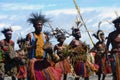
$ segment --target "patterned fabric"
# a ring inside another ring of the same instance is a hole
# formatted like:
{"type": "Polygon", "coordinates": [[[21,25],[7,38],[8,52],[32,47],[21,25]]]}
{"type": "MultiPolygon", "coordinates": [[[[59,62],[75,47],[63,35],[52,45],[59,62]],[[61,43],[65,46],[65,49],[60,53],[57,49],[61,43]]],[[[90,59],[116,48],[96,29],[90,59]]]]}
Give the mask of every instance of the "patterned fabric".
{"type": "MultiPolygon", "coordinates": [[[[62,76],[62,70],[60,68],[56,68],[57,67],[51,66],[50,62],[48,60],[42,60],[42,61],[35,61],[35,64],[34,64],[34,75],[35,75],[35,79],[33,79],[33,80],[61,80],[61,76],[62,76]]],[[[31,80],[32,80],[32,79],[31,80]]]]}
{"type": "Polygon", "coordinates": [[[71,66],[68,59],[63,59],[65,60],[60,61],[57,63],[55,65],[56,68],[61,68],[62,70],[63,75],[64,74],[71,73],[71,66]]]}
{"type": "Polygon", "coordinates": [[[62,74],[62,72],[60,68],[56,68],[51,66],[43,70],[42,71],[44,78],[44,80],[61,80],[62,74]]]}

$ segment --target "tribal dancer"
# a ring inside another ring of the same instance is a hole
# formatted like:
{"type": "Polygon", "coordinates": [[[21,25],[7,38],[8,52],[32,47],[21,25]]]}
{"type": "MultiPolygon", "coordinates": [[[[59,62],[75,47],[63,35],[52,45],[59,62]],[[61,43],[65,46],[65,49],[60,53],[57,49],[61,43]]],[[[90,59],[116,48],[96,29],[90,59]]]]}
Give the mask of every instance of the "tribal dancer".
{"type": "MultiPolygon", "coordinates": [[[[70,44],[71,49],[73,49],[73,53],[70,58],[72,61],[71,61],[75,71],[78,76],[80,76],[84,77],[85,80],[89,80],[89,77],[86,66],[87,55],[86,57],[87,49],[87,45],[80,40],[79,39],[81,38],[81,34],[79,28],[73,28],[72,31],[73,38],[74,37],[76,38],[72,40],[70,44]]],[[[79,80],[79,78],[75,79],[78,80],[79,80]]]]}
{"type": "Polygon", "coordinates": [[[48,59],[46,57],[46,50],[45,52],[43,48],[46,43],[46,39],[47,39],[46,35],[42,32],[43,25],[47,22],[49,21],[44,15],[36,13],[38,14],[35,14],[34,12],[28,20],[28,22],[29,22],[34,25],[33,26],[35,29],[35,31],[28,34],[26,40],[29,41],[31,46],[29,48],[29,60],[30,58],[29,67],[29,74],[30,72],[29,77],[31,77],[27,80],[60,80],[61,75],[59,71],[61,70],[57,69],[54,69],[51,65],[50,61],[48,61],[48,59]]]}
{"type": "MultiPolygon", "coordinates": [[[[71,66],[67,55],[65,55],[64,51],[67,50],[67,45],[64,44],[64,42],[66,38],[65,34],[63,33],[59,33],[56,38],[57,38],[57,40],[59,43],[55,45],[54,50],[55,53],[53,54],[57,54],[59,56],[59,60],[55,65],[55,67],[61,68],[62,69],[63,79],[64,80],[68,79],[67,78],[67,74],[73,72],[71,70],[71,66]]],[[[68,54],[70,53],[65,53],[68,54]]]]}
{"type": "Polygon", "coordinates": [[[17,40],[17,43],[20,49],[16,51],[16,57],[19,61],[18,62],[17,68],[18,68],[17,72],[18,70],[17,76],[18,80],[25,80],[27,77],[27,68],[28,60],[28,55],[27,57],[28,53],[27,46],[28,48],[29,44],[27,44],[26,40],[23,38],[21,38],[17,40]]]}
{"type": "Polygon", "coordinates": [[[111,44],[112,47],[111,52],[111,56],[110,54],[111,58],[110,56],[111,60],[110,58],[111,63],[113,78],[113,80],[120,80],[120,17],[118,17],[118,18],[112,21],[112,22],[114,25],[116,29],[117,30],[112,31],[114,32],[109,33],[108,38],[107,45],[106,43],[107,48],[107,52],[109,49],[109,45],[111,44]]]}
{"type": "Polygon", "coordinates": [[[103,74],[102,80],[105,80],[105,73],[106,75],[105,68],[106,70],[105,65],[106,59],[105,55],[106,57],[105,52],[105,47],[106,47],[105,43],[105,39],[104,34],[102,30],[98,30],[97,33],[98,34],[93,34],[94,37],[99,40],[95,45],[95,49],[98,50],[95,52],[97,52],[95,56],[95,64],[99,65],[99,69],[96,73],[98,76],[98,80],[101,80],[101,74],[103,74]]]}
{"type": "Polygon", "coordinates": [[[17,72],[17,69],[15,67],[15,61],[17,61],[13,58],[15,58],[14,46],[14,42],[15,41],[11,40],[12,36],[12,29],[10,28],[5,28],[5,29],[1,31],[4,35],[5,37],[6,38],[0,41],[0,45],[1,49],[5,52],[3,52],[3,56],[5,60],[4,59],[5,67],[4,65],[5,71],[5,75],[10,76],[12,76],[12,80],[15,80],[15,76],[17,72]]]}

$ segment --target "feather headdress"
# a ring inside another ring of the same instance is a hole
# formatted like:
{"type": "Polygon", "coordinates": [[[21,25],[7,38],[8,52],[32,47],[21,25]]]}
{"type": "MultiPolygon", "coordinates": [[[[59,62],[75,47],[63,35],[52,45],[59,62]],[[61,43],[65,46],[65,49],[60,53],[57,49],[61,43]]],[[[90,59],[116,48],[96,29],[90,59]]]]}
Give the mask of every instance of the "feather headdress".
{"type": "Polygon", "coordinates": [[[99,36],[104,35],[104,32],[102,30],[98,30],[97,33],[98,34],[93,34],[94,37],[99,40],[102,41],[101,37],[99,36]]]}
{"type": "Polygon", "coordinates": [[[49,19],[44,17],[46,16],[44,15],[42,15],[41,12],[39,13],[32,13],[31,16],[27,21],[30,23],[35,24],[41,21],[43,24],[49,21],[49,19]]]}
{"type": "Polygon", "coordinates": [[[12,29],[10,28],[4,28],[1,32],[4,34],[9,31],[12,32],[12,29]]]}

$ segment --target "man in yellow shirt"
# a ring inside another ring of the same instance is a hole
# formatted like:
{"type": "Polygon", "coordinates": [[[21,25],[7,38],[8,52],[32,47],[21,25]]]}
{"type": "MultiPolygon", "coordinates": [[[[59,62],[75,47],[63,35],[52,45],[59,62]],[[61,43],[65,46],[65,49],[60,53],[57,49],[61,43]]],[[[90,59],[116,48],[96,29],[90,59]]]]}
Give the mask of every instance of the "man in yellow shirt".
{"type": "MultiPolygon", "coordinates": [[[[33,24],[33,26],[35,30],[35,31],[30,33],[26,36],[26,40],[30,43],[29,51],[28,56],[29,54],[29,59],[30,59],[29,63],[30,67],[29,65],[30,71],[30,79],[28,80],[35,80],[34,65],[37,60],[44,60],[44,59],[46,56],[46,54],[44,50],[43,51],[43,47],[46,41],[46,37],[42,32],[43,25],[47,22],[48,22],[48,21],[47,17],[46,19],[45,16],[40,13],[39,15],[39,13],[35,14],[37,13],[32,13],[30,18],[28,20],[29,23],[33,24]]],[[[41,65],[44,66],[46,65],[41,65]]]]}

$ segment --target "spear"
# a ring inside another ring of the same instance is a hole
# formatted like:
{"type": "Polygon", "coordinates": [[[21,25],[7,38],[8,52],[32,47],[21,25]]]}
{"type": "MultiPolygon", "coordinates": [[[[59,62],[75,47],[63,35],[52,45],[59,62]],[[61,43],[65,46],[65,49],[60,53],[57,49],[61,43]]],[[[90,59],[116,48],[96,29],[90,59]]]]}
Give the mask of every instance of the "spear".
{"type": "Polygon", "coordinates": [[[52,31],[54,31],[54,30],[51,24],[48,22],[48,24],[52,31]]]}
{"type": "Polygon", "coordinates": [[[81,19],[85,28],[87,32],[89,37],[92,44],[93,47],[94,45],[94,43],[91,37],[86,25],[80,12],[80,10],[76,2],[76,0],[73,0],[77,11],[79,15],[79,16],[81,19]]]}

